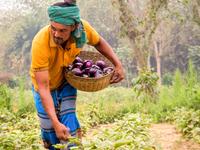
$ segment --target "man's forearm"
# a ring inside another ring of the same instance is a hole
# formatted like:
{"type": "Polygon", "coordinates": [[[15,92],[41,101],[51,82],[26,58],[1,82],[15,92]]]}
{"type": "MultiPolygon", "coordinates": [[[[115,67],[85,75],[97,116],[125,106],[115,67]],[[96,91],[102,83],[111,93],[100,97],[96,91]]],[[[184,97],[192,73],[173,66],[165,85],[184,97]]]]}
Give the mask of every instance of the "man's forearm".
{"type": "Polygon", "coordinates": [[[57,117],[53,101],[52,97],[49,90],[44,89],[40,89],[39,91],[41,98],[43,106],[51,121],[52,121],[52,125],[55,126],[59,121],[57,117]]]}
{"type": "Polygon", "coordinates": [[[52,122],[53,126],[56,124],[57,124],[58,120],[55,110],[54,103],[50,92],[49,81],[49,75],[48,70],[44,70],[46,71],[35,72],[35,76],[38,86],[38,91],[40,95],[43,106],[47,114],[52,122]]]}

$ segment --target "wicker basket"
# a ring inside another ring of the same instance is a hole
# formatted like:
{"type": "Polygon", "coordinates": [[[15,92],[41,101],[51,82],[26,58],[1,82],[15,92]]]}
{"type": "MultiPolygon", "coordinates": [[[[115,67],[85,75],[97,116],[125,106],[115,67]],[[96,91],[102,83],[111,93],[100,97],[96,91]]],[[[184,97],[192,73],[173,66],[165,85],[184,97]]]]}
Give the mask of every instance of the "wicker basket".
{"type": "MultiPolygon", "coordinates": [[[[74,87],[78,89],[79,90],[89,92],[93,92],[101,90],[105,88],[110,84],[110,80],[114,71],[110,73],[98,78],[86,78],[77,76],[70,72],[65,72],[65,77],[68,82],[69,83],[74,87]]],[[[94,61],[93,62],[97,61],[98,60],[104,60],[107,65],[109,66],[113,66],[111,62],[101,54],[99,52],[85,51],[81,51],[80,55],[78,56],[83,60],[89,59],[94,61]]]]}

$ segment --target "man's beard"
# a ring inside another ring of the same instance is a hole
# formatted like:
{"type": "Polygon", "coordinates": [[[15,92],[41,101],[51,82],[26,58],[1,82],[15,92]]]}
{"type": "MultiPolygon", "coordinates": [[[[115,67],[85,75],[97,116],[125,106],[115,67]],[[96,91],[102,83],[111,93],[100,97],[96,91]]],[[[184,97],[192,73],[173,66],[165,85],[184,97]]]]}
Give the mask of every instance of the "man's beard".
{"type": "Polygon", "coordinates": [[[62,45],[65,41],[64,42],[63,38],[57,37],[53,37],[54,42],[59,45],[62,45]]]}

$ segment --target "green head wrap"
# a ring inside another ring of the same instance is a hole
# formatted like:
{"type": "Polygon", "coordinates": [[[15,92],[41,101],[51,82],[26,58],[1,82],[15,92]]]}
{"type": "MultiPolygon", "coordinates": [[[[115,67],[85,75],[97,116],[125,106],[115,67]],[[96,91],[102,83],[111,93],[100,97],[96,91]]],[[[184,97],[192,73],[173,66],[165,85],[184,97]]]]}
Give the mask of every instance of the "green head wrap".
{"type": "Polygon", "coordinates": [[[50,20],[64,25],[70,25],[79,24],[75,30],[72,33],[73,38],[75,39],[77,49],[78,48],[82,48],[83,46],[86,42],[86,35],[84,31],[82,23],[80,17],[80,11],[76,4],[72,6],[66,7],[54,6],[50,6],[48,9],[48,13],[50,20]]]}

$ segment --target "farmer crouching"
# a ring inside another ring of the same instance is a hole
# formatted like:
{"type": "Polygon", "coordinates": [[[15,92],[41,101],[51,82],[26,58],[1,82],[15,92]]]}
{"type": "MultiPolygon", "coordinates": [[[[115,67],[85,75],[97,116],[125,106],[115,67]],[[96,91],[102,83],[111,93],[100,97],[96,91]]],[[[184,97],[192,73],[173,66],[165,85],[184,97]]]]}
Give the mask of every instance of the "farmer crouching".
{"type": "Polygon", "coordinates": [[[65,81],[63,69],[73,62],[76,57],[80,52],[84,44],[88,44],[93,46],[101,53],[111,61],[115,67],[114,75],[111,80],[111,83],[116,83],[120,81],[125,77],[121,63],[111,47],[91,26],[87,21],[80,19],[79,9],[75,3],[66,2],[60,2],[53,5],[48,8],[48,13],[50,20],[50,24],[41,29],[36,35],[33,40],[31,54],[32,61],[31,63],[30,74],[33,86],[32,91],[40,123],[41,131],[41,135],[45,148],[52,150],[55,148],[52,145],[60,143],[66,143],[70,136],[81,138],[81,128],[76,115],[76,104],[77,90],[65,81]]]}

